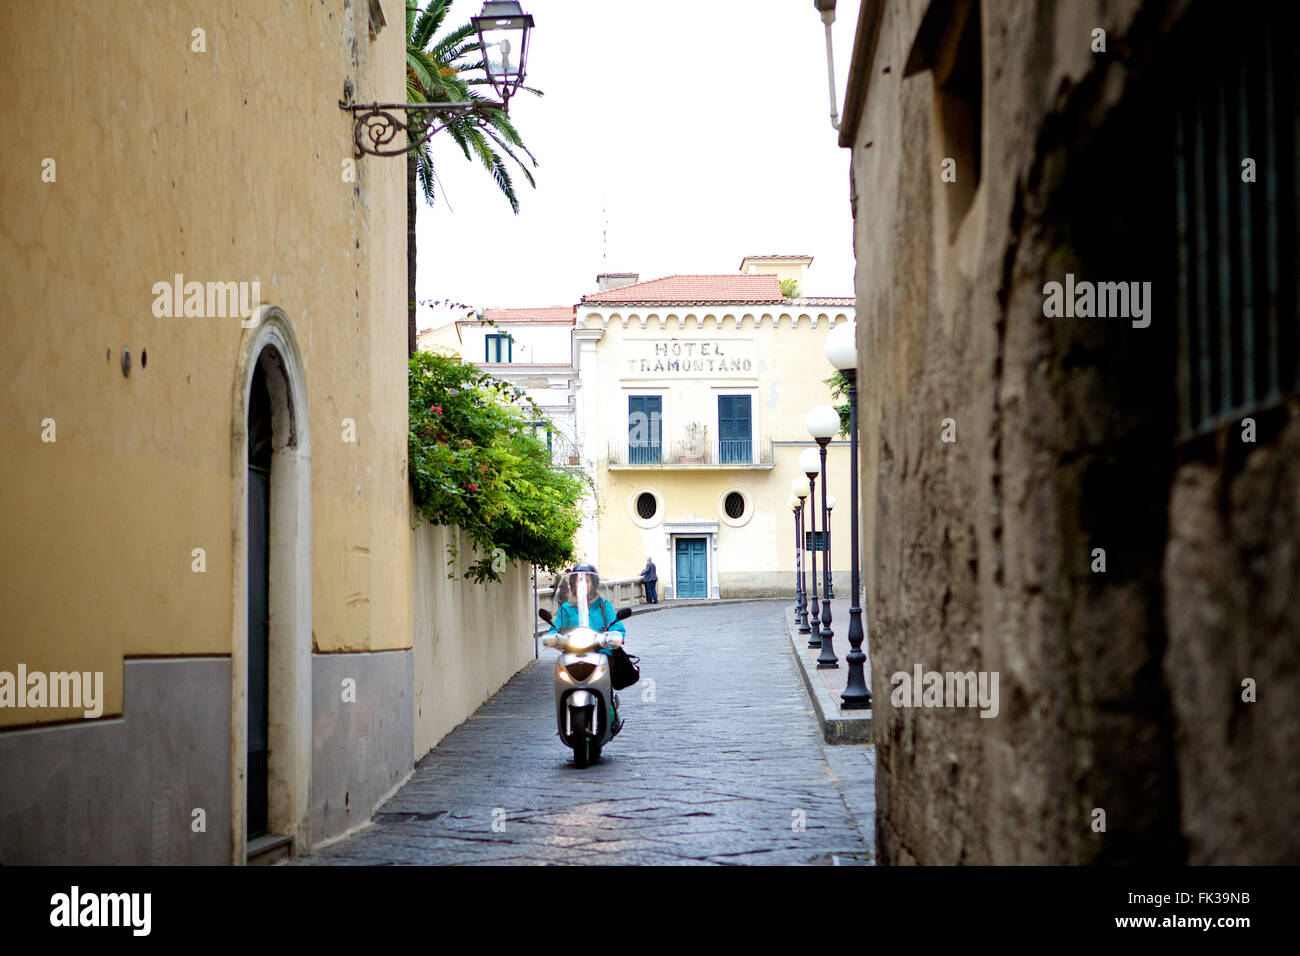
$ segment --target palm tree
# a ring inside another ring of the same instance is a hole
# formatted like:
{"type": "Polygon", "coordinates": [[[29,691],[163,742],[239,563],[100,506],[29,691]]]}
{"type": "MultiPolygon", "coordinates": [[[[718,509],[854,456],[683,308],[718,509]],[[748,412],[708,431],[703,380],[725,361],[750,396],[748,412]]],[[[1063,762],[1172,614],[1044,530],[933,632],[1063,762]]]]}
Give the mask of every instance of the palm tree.
{"type": "MultiPolygon", "coordinates": [[[[408,3],[406,10],[407,63],[407,101],[412,103],[474,101],[489,103],[494,101],[475,92],[472,87],[490,85],[473,23],[453,29],[435,41],[435,35],[443,24],[453,0],[431,0],[422,12],[416,2],[408,3]]],[[[520,206],[505,156],[519,166],[530,185],[536,186],[531,171],[515,151],[521,151],[535,168],[537,164],[505,112],[499,109],[485,109],[441,119],[428,118],[427,122],[443,127],[468,158],[478,157],[517,214],[520,206]]],[[[408,198],[408,352],[413,355],[416,349],[416,231],[417,191],[431,204],[435,201],[438,182],[427,139],[408,154],[407,186],[408,198]]],[[[424,122],[416,118],[416,132],[410,138],[415,139],[424,122]]]]}

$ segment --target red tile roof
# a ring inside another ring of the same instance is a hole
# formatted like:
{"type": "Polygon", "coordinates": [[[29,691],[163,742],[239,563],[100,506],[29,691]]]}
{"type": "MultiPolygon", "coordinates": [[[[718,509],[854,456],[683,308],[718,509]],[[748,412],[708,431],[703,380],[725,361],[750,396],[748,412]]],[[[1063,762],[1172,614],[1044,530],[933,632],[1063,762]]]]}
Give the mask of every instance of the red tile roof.
{"type": "MultiPolygon", "coordinates": [[[[574,324],[575,306],[564,306],[513,308],[502,308],[484,309],[482,313],[486,320],[502,323],[559,323],[574,324]]],[[[469,318],[458,320],[461,324],[478,324],[478,319],[469,318]]]]}
{"type": "Polygon", "coordinates": [[[782,297],[778,279],[773,275],[751,275],[726,274],[722,275],[680,275],[650,280],[584,296],[581,302],[591,304],[636,302],[715,303],[754,302],[780,302],[782,297]]]}

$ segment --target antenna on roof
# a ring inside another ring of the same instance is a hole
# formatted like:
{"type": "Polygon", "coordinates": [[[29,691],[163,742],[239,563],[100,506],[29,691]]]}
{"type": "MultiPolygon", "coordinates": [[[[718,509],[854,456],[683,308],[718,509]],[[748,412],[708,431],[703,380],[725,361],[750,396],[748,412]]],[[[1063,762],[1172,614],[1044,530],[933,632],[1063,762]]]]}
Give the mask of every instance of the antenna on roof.
{"type": "Polygon", "coordinates": [[[607,265],[607,243],[608,221],[604,197],[602,194],[602,271],[607,265]]]}

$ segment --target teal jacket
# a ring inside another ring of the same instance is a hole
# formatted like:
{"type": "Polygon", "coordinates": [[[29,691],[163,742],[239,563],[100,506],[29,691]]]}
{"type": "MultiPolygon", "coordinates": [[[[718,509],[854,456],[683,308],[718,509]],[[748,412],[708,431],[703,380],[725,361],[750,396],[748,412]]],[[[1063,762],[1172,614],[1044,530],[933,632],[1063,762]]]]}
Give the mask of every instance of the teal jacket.
{"type": "MultiPolygon", "coordinates": [[[[611,602],[603,598],[597,598],[589,607],[589,623],[594,631],[606,630],[627,635],[622,621],[615,620],[616,612],[611,602]],[[606,623],[610,623],[609,627],[605,628],[606,623]]],[[[578,609],[572,602],[564,602],[559,608],[551,629],[553,631],[560,631],[577,627],[579,622],[578,609]]],[[[612,649],[605,648],[597,652],[608,655],[612,654],[612,649]]]]}

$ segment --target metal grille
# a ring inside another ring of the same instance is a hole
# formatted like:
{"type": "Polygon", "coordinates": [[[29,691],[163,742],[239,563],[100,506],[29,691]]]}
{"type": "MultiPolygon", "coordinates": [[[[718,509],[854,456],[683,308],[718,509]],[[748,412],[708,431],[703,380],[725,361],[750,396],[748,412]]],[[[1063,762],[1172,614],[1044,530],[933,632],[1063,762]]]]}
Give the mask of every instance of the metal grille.
{"type": "Polygon", "coordinates": [[[753,454],[753,442],[747,438],[738,440],[724,440],[719,442],[718,459],[720,463],[751,463],[753,454]]]}
{"type": "Polygon", "coordinates": [[[731,492],[726,497],[724,503],[724,509],[727,516],[735,521],[744,515],[746,507],[743,495],[738,492],[731,492]]]}
{"type": "Polygon", "coordinates": [[[1296,74],[1287,42],[1290,32],[1262,20],[1228,51],[1220,47],[1213,56],[1201,56],[1176,102],[1172,132],[1177,239],[1178,397],[1179,431],[1183,439],[1193,438],[1277,403],[1297,389],[1296,276],[1296,74]],[[1256,182],[1243,182],[1243,159],[1254,159],[1256,182]]]}
{"type": "Polygon", "coordinates": [[[658,506],[657,500],[653,494],[645,492],[638,497],[636,506],[638,515],[644,520],[649,520],[653,518],[657,512],[658,506]]]}
{"type": "Polygon", "coordinates": [[[659,464],[662,456],[662,446],[660,442],[642,442],[640,443],[630,443],[628,449],[628,462],[632,464],[659,464]]]}
{"type": "Polygon", "coordinates": [[[725,442],[693,442],[686,440],[670,443],[621,443],[611,442],[607,445],[609,465],[646,465],[676,467],[680,466],[723,465],[739,468],[769,468],[774,462],[774,448],[770,439],[725,442]]]}

